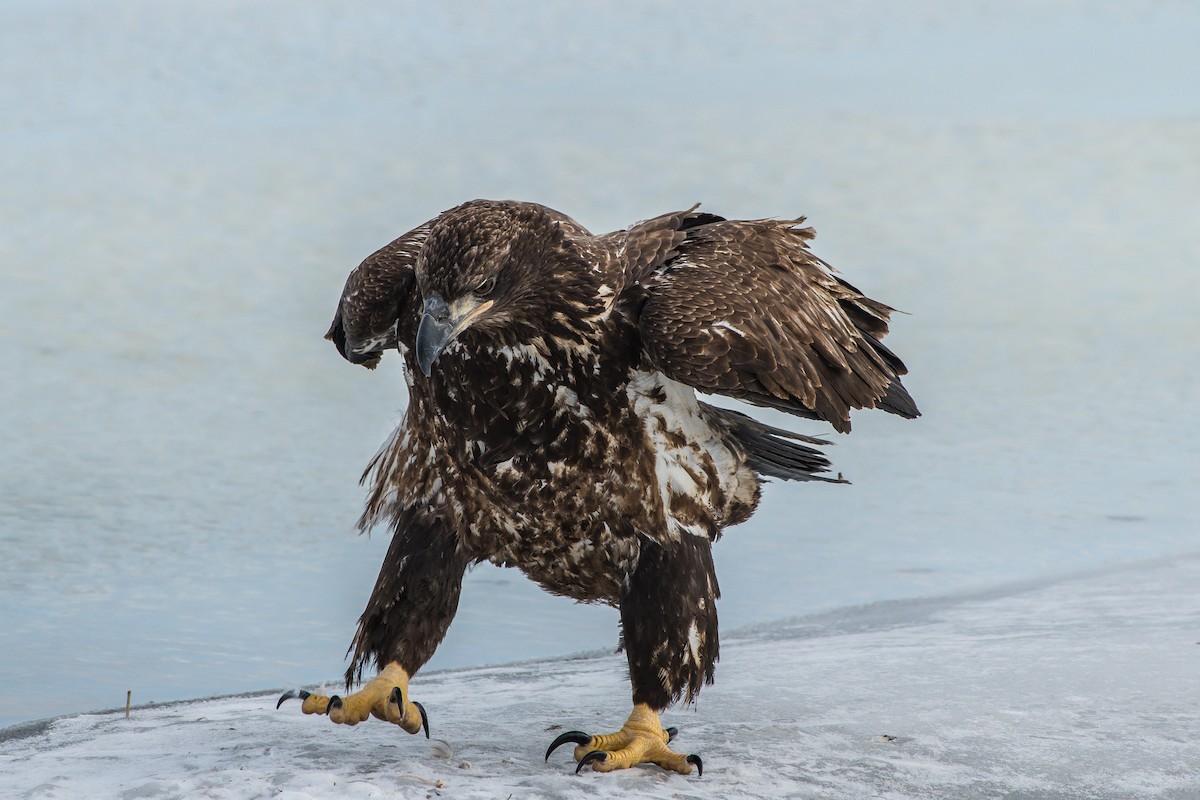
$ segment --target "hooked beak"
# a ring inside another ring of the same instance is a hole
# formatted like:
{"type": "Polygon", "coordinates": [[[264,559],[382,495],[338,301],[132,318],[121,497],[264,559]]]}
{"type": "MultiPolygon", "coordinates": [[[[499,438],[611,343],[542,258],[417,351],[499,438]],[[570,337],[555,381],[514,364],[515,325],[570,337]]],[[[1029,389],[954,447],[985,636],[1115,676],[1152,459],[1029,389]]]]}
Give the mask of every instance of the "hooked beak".
{"type": "Polygon", "coordinates": [[[440,295],[432,295],[425,300],[416,338],[416,356],[419,367],[426,377],[430,376],[433,363],[461,332],[472,324],[475,319],[491,308],[494,303],[490,300],[482,302],[468,296],[457,300],[449,307],[440,295]]]}

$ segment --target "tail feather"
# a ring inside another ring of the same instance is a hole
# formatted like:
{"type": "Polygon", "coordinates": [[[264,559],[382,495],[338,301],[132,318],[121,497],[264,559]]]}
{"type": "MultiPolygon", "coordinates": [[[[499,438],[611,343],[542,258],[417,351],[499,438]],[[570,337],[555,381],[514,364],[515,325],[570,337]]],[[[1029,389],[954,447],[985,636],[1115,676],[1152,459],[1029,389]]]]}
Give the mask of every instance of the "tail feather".
{"type": "Polygon", "coordinates": [[[825,440],[796,433],[760,422],[745,414],[730,409],[710,407],[728,426],[731,434],[746,451],[748,465],[760,474],[785,480],[816,481],[835,483],[849,483],[839,475],[835,478],[822,477],[821,473],[830,472],[831,463],[822,452],[806,444],[825,446],[833,444],[825,440]]]}

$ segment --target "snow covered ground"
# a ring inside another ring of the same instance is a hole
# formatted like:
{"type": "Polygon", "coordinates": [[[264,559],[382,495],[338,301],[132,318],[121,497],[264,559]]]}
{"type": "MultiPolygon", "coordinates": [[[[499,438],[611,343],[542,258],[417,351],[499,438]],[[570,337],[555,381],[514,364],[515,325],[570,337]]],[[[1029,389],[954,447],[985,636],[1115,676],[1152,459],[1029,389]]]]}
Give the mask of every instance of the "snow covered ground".
{"type": "Polygon", "coordinates": [[[574,774],[566,747],[544,764],[542,753],[559,728],[614,729],[627,714],[623,658],[609,654],[420,675],[412,690],[430,712],[433,742],[374,721],[349,729],[300,714],[297,702],[275,709],[276,691],[135,709],[128,720],[122,712],[83,715],[20,725],[0,731],[0,796],[25,798],[325,797],[570,798],[646,797],[657,798],[1200,798],[1200,748],[1195,741],[1200,682],[1200,553],[961,596],[874,604],[742,631],[725,638],[716,686],[706,688],[697,709],[669,711],[663,722],[680,727],[676,748],[704,755],[704,778],[678,776],[647,767],[616,774],[574,774]]]}
{"type": "MultiPolygon", "coordinates": [[[[854,486],[771,485],[756,516],[715,547],[724,630],[882,600],[941,595],[1200,549],[1200,370],[1196,370],[1200,287],[1200,91],[1200,4],[1152,0],[1091,3],[1032,0],[876,0],[670,3],[431,3],[418,0],[8,0],[0,4],[0,686],[0,726],[115,705],[221,695],[336,675],[390,539],[353,534],[364,496],[355,481],[406,405],[397,361],[370,372],[346,364],[323,337],[347,273],[365,254],[434,214],[475,196],[543,201],[599,232],[694,203],[731,216],[806,215],[819,232],[815,250],[865,291],[905,311],[888,343],[907,361],[921,421],[864,413],[829,455],[854,486]]],[[[616,643],[616,612],[553,598],[516,572],[484,565],[468,574],[458,615],[430,668],[459,668],[555,656],[616,643]]],[[[821,435],[827,426],[743,407],[766,421],[821,435]]],[[[700,717],[734,679],[727,668],[700,717]]]]}

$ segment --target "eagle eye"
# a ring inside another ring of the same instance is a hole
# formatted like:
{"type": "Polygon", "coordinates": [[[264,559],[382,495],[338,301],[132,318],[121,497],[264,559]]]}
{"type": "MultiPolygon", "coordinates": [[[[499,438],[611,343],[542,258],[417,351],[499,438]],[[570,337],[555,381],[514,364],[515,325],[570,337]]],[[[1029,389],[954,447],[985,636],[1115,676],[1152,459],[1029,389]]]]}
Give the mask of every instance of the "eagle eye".
{"type": "Polygon", "coordinates": [[[486,279],[476,286],[473,292],[476,296],[486,297],[494,290],[496,282],[495,276],[486,279]]]}

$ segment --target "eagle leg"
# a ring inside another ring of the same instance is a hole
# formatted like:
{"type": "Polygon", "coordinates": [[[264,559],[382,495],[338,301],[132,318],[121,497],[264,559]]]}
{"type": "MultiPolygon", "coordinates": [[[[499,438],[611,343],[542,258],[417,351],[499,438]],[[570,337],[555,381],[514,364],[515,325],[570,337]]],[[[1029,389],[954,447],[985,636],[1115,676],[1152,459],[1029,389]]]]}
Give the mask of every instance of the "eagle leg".
{"type": "Polygon", "coordinates": [[[649,763],[683,774],[690,774],[694,766],[700,776],[704,767],[699,755],[674,753],[668,746],[677,731],[662,727],[658,712],[683,696],[690,702],[706,680],[710,682],[718,651],[718,640],[715,602],[719,593],[708,540],[689,535],[671,545],[643,542],[638,563],[621,597],[622,640],[629,662],[634,708],[620,731],[595,737],[575,730],[561,735],[552,743],[545,757],[567,742],[575,743],[576,772],[589,765],[601,773],[649,763]]]}
{"type": "Polygon", "coordinates": [[[414,734],[423,729],[428,739],[429,735],[428,719],[423,706],[408,697],[408,674],[399,663],[392,661],[378,675],[357,691],[343,698],[336,696],[327,696],[301,691],[284,693],[276,707],[292,697],[301,697],[302,701],[301,711],[306,714],[327,714],[335,724],[355,725],[371,716],[398,725],[406,731],[414,734]]]}
{"type": "Polygon", "coordinates": [[[429,728],[424,708],[408,696],[409,679],[429,660],[448,629],[457,607],[463,577],[469,558],[459,550],[457,537],[440,522],[424,518],[416,508],[397,513],[393,538],[351,648],[352,662],[346,673],[347,689],[360,679],[365,665],[372,660],[382,668],[376,676],[346,698],[301,692],[287,692],[280,698],[279,705],[294,696],[302,699],[302,711],[307,714],[327,714],[334,723],[355,725],[372,715],[414,734],[423,729],[428,738],[429,728]]]}
{"type": "Polygon", "coordinates": [[[615,733],[592,736],[576,731],[565,733],[556,738],[546,753],[546,760],[556,748],[568,742],[575,742],[574,755],[577,762],[576,773],[590,764],[595,771],[606,772],[627,768],[643,763],[651,763],[682,774],[690,774],[694,765],[699,775],[704,771],[702,761],[698,755],[684,755],[674,752],[667,746],[676,733],[674,728],[663,728],[657,713],[648,704],[638,703],[621,729],[615,733]]]}

